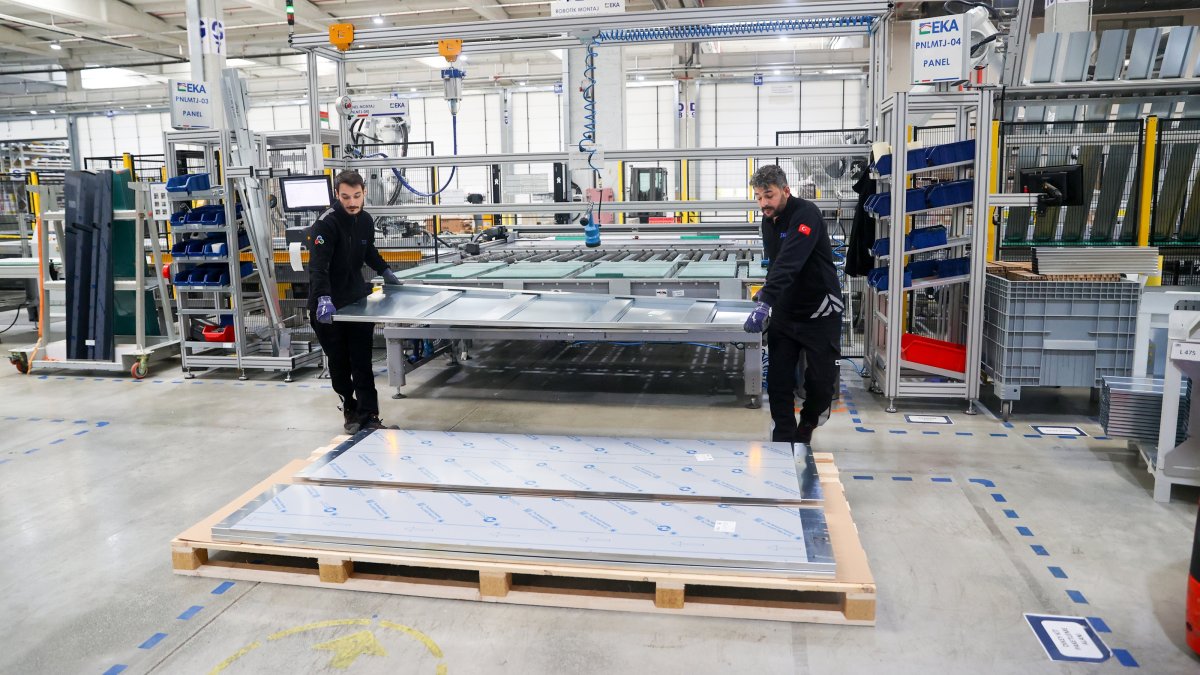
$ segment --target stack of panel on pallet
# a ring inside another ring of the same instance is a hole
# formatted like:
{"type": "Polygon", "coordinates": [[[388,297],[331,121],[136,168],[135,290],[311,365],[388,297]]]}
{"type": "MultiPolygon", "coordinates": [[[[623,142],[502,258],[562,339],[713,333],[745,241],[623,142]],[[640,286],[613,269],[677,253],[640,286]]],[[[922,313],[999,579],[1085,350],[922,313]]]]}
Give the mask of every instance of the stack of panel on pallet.
{"type": "Polygon", "coordinates": [[[1033,271],[1038,274],[1051,275],[1139,274],[1148,276],[1157,274],[1159,253],[1157,247],[1139,247],[1126,246],[1120,247],[1076,248],[1048,248],[1040,247],[1033,249],[1033,271]]]}
{"type": "Polygon", "coordinates": [[[301,483],[274,486],[212,529],[215,540],[356,551],[405,551],[436,555],[604,564],[648,564],[711,569],[737,569],[833,576],[835,565],[822,505],[823,493],[810,450],[796,458],[788,444],[647,439],[514,436],[484,434],[377,430],[356,435],[295,476],[301,483]]]}
{"type": "MultiPolygon", "coordinates": [[[[1164,385],[1163,378],[1105,377],[1101,395],[1101,421],[1106,433],[1111,436],[1143,441],[1153,444],[1158,443],[1164,385]]],[[[1185,379],[1181,384],[1176,443],[1182,443],[1187,436],[1190,407],[1190,381],[1185,379]]]]}

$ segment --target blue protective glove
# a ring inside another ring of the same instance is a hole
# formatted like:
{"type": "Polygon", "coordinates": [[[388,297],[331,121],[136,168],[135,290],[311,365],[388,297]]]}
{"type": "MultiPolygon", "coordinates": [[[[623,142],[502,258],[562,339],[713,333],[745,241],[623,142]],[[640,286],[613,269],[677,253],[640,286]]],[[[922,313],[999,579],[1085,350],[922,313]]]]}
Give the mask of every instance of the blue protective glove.
{"type": "Polygon", "coordinates": [[[761,333],[766,329],[770,312],[770,305],[764,302],[759,301],[754,309],[747,318],[744,324],[744,331],[752,333],[761,333]]]}
{"type": "Polygon", "coordinates": [[[390,268],[386,268],[382,274],[385,285],[401,285],[400,281],[393,271],[390,268]]]}
{"type": "Polygon", "coordinates": [[[319,296],[316,312],[316,318],[319,323],[330,324],[333,322],[333,317],[336,313],[336,308],[333,303],[330,296],[319,296]]]}

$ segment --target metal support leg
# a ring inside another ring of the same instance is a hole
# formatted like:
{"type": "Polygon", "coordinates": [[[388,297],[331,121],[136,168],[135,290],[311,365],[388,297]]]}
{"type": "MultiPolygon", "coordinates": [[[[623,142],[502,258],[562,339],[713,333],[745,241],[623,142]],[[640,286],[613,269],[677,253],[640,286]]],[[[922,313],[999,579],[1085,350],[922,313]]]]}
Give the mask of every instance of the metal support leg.
{"type": "Polygon", "coordinates": [[[761,340],[751,343],[746,343],[744,351],[744,362],[743,366],[744,388],[749,398],[748,409],[761,409],[761,396],[763,387],[762,366],[763,347],[761,340]]]}

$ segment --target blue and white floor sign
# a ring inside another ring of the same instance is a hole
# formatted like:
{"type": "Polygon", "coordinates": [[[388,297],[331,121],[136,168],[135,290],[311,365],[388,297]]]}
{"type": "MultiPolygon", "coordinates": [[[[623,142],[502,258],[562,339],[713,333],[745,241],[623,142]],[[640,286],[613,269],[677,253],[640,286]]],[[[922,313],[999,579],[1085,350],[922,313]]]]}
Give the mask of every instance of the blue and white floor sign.
{"type": "Polygon", "coordinates": [[[1039,434],[1046,436],[1070,436],[1083,437],[1088,435],[1082,429],[1072,426],[1059,426],[1031,425],[1032,429],[1039,434]]]}
{"type": "Polygon", "coordinates": [[[1074,662],[1101,663],[1109,659],[1112,654],[1085,618],[1079,617],[1025,614],[1025,618],[1048,656],[1052,660],[1074,662]]]}
{"type": "Polygon", "coordinates": [[[926,424],[949,425],[953,423],[948,416],[938,415],[905,415],[906,422],[913,424],[926,424]]]}

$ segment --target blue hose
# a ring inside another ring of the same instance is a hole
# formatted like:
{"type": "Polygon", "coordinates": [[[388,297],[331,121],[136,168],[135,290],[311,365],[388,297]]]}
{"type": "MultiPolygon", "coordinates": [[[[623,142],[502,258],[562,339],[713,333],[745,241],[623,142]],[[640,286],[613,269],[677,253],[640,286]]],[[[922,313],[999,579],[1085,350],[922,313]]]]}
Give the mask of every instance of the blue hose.
{"type": "MultiPolygon", "coordinates": [[[[456,172],[457,167],[452,167],[450,174],[445,183],[441,188],[434,192],[428,193],[421,192],[408,183],[400,171],[395,168],[391,169],[394,175],[403,187],[419,197],[431,198],[441,194],[447,189],[453,180],[456,172]]],[[[457,156],[458,149],[457,136],[457,116],[452,114],[452,123],[453,155],[457,156]]]]}

